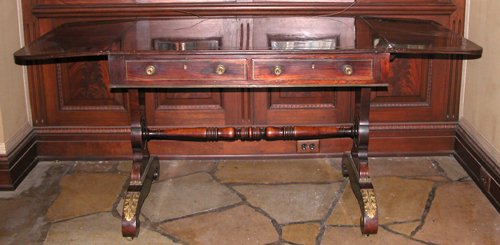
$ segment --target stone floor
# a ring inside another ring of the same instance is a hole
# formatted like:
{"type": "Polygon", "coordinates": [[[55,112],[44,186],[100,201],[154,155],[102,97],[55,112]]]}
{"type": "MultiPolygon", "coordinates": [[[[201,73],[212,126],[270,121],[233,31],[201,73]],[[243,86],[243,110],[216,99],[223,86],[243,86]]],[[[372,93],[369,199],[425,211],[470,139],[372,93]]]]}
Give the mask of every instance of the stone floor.
{"type": "Polygon", "coordinates": [[[500,244],[500,216],[455,160],[451,157],[420,157],[416,158],[371,158],[371,170],[378,200],[380,228],[378,234],[367,237],[362,236],[359,229],[359,210],[348,182],[341,175],[339,159],[279,160],[256,161],[244,160],[204,161],[162,161],[160,180],[154,184],[142,211],[142,228],[139,238],[129,242],[121,237],[120,226],[121,201],[130,166],[129,162],[41,162],[15,192],[0,192],[0,244],[218,244],[392,244],[500,244]]]}

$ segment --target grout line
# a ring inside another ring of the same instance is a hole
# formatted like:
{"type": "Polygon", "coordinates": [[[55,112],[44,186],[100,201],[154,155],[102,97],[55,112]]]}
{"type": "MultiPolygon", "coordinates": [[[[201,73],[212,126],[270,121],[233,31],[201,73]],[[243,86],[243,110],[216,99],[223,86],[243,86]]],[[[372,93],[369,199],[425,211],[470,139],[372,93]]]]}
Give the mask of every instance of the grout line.
{"type": "Polygon", "coordinates": [[[71,221],[75,219],[82,218],[98,214],[108,213],[111,211],[97,211],[99,212],[95,212],[81,215],[73,217],[71,217],[54,221],[46,221],[49,223],[53,224],[57,224],[66,222],[71,221]]]}
{"type": "Polygon", "coordinates": [[[436,166],[437,169],[440,174],[451,182],[453,182],[453,180],[449,177],[444,169],[440,166],[440,162],[434,159],[431,159],[431,163],[436,166]]]}
{"type": "Polygon", "coordinates": [[[168,219],[162,220],[154,223],[156,223],[161,224],[175,221],[187,218],[189,218],[206,214],[211,213],[219,213],[245,204],[245,202],[241,201],[236,203],[235,203],[225,206],[217,208],[207,210],[198,212],[196,213],[186,215],[168,219]]]}
{"type": "Polygon", "coordinates": [[[291,242],[287,240],[283,239],[279,239],[281,240],[276,243],[271,245],[283,245],[283,243],[287,243],[287,245],[305,245],[303,244],[302,244],[291,242]]]}
{"type": "Polygon", "coordinates": [[[413,219],[415,220],[401,221],[396,221],[388,223],[382,224],[387,226],[390,225],[405,224],[409,223],[418,222],[422,220],[420,219],[413,219]]]}
{"type": "Polygon", "coordinates": [[[219,179],[214,175],[212,177],[220,184],[225,186],[242,199],[242,203],[243,203],[253,209],[257,212],[261,214],[270,219],[273,226],[278,234],[280,241],[282,238],[282,228],[278,222],[269,214],[262,209],[258,207],[253,205],[249,202],[248,201],[246,196],[242,194],[235,190],[232,186],[221,183],[219,179]]]}
{"type": "Polygon", "coordinates": [[[192,172],[191,172],[184,174],[171,177],[167,178],[168,179],[157,180],[152,183],[160,183],[172,180],[178,179],[180,178],[189,176],[201,173],[206,173],[210,175],[212,174],[208,171],[200,170],[192,172]]]}
{"type": "Polygon", "coordinates": [[[470,176],[465,176],[463,177],[458,179],[457,182],[473,182],[473,181],[470,176]]]}
{"type": "Polygon", "coordinates": [[[257,186],[269,186],[288,185],[326,185],[339,183],[343,183],[344,181],[345,180],[341,180],[337,181],[333,181],[317,182],[291,182],[271,183],[261,183],[241,182],[242,183],[234,182],[230,182],[222,183],[225,185],[233,187],[234,186],[246,186],[250,185],[257,186]]]}
{"type": "Polygon", "coordinates": [[[320,229],[316,237],[316,245],[320,244],[324,236],[324,235],[327,225],[328,218],[332,215],[333,211],[339,202],[343,194],[346,190],[347,185],[350,183],[348,179],[344,179],[340,187],[336,192],[336,196],[335,197],[332,201],[332,203],[329,208],[323,219],[321,220],[320,225],[320,229]]]}
{"type": "Polygon", "coordinates": [[[434,184],[434,185],[430,192],[429,193],[424,210],[423,214],[422,212],[421,220],[420,224],[410,233],[410,236],[413,237],[421,230],[425,223],[426,219],[431,207],[436,194],[437,188],[438,188],[437,184],[434,184]]]}
{"type": "Polygon", "coordinates": [[[227,188],[235,194],[239,196],[243,203],[245,204],[256,211],[256,212],[260,213],[266,217],[270,219],[273,226],[278,234],[280,240],[282,240],[282,228],[278,222],[269,214],[262,209],[253,205],[249,202],[248,201],[246,196],[237,191],[231,186],[227,184],[222,183],[220,179],[216,176],[215,175],[215,171],[213,175],[212,173],[212,178],[217,182],[227,188]]]}
{"type": "Polygon", "coordinates": [[[429,245],[437,245],[437,244],[430,242],[425,241],[418,239],[415,238],[402,233],[400,233],[389,228],[388,228],[386,224],[382,225],[379,226],[381,227],[388,232],[396,235],[401,236],[407,239],[424,244],[429,245]]]}
{"type": "Polygon", "coordinates": [[[217,171],[219,167],[220,161],[221,160],[213,160],[212,163],[214,165],[212,169],[209,171],[207,172],[213,176],[215,176],[215,174],[217,171]]]}
{"type": "Polygon", "coordinates": [[[282,223],[280,224],[281,226],[296,225],[308,224],[315,223],[321,223],[322,220],[308,220],[306,221],[300,221],[296,222],[282,223]]]}
{"type": "MultiPolygon", "coordinates": [[[[147,217],[141,213],[143,220],[152,231],[156,232],[162,236],[166,237],[176,243],[186,244],[187,245],[188,243],[177,237],[160,228],[161,223],[155,222],[153,222],[147,217]]],[[[144,223],[141,223],[141,228],[143,227],[144,223]]]]}
{"type": "Polygon", "coordinates": [[[329,225],[328,224],[325,226],[330,227],[336,227],[347,228],[351,228],[360,227],[360,225],[341,225],[343,224],[329,225]]]}

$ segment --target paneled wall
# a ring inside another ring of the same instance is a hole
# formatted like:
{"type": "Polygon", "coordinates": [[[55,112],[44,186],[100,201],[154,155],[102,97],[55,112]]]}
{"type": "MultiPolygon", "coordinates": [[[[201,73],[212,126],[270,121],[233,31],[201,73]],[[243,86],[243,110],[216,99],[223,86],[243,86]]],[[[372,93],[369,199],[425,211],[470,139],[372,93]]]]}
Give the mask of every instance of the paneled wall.
{"type": "MultiPolygon", "coordinates": [[[[30,68],[31,102],[36,133],[40,140],[39,155],[43,158],[73,158],[77,157],[94,158],[127,158],[130,154],[127,99],[125,92],[108,90],[107,61],[103,60],[85,60],[30,68]]],[[[65,22],[128,17],[158,17],[170,15],[203,15],[274,14],[282,15],[286,24],[286,15],[296,14],[350,16],[357,15],[374,15],[398,18],[417,18],[434,20],[459,32],[463,30],[464,0],[411,0],[307,1],[215,1],[117,0],[24,0],[25,32],[28,41],[65,22]],[[185,5],[186,1],[200,4],[185,5]]],[[[458,118],[461,62],[439,58],[412,56],[397,56],[391,64],[390,85],[388,91],[378,91],[373,94],[371,153],[375,154],[441,154],[453,151],[454,131],[458,118]]],[[[341,89],[201,89],[197,90],[160,90],[150,91],[147,96],[147,117],[151,127],[247,125],[284,125],[345,124],[351,120],[352,91],[341,89]]],[[[150,151],[163,157],[261,156],[266,155],[295,156],[313,156],[338,155],[349,149],[350,141],[343,139],[321,140],[320,154],[302,155],[297,153],[296,141],[270,142],[219,142],[215,143],[177,142],[173,141],[153,142],[150,151]]],[[[209,29],[200,29],[192,34],[199,36],[216,36],[230,42],[247,42],[252,38],[251,33],[255,31],[272,31],[273,24],[253,22],[242,17],[239,25],[231,26],[214,21],[209,29]]],[[[316,26],[312,18],[301,24],[316,26]]],[[[318,25],[317,31],[327,30],[318,25]]]]}

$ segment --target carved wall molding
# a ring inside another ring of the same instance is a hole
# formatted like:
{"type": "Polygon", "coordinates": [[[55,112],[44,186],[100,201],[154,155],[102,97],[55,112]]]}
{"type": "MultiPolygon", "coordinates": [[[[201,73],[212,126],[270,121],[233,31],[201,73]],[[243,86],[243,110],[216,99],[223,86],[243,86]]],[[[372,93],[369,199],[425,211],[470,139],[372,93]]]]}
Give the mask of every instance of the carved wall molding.
{"type": "Polygon", "coordinates": [[[130,127],[125,127],[36,127],[35,130],[37,134],[93,134],[130,134],[130,127]]]}
{"type": "Polygon", "coordinates": [[[440,122],[432,123],[422,122],[424,123],[385,123],[387,124],[381,123],[371,123],[370,126],[370,130],[386,131],[387,129],[388,131],[395,130],[435,130],[450,129],[454,129],[457,127],[457,123],[453,122],[448,123],[444,123],[440,122]]]}

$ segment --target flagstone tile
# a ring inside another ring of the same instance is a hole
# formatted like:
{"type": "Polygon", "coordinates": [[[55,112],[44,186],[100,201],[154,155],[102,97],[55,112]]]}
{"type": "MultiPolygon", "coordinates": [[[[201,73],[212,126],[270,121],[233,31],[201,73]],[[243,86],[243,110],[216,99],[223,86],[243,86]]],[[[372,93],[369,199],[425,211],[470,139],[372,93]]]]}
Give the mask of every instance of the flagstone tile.
{"type": "MultiPolygon", "coordinates": [[[[41,186],[45,179],[52,178],[53,180],[53,176],[47,176],[49,173],[49,169],[56,167],[60,169],[64,168],[66,170],[71,167],[68,165],[59,163],[51,162],[39,162],[19,185],[14,191],[0,191],[0,199],[7,198],[14,198],[19,196],[24,193],[41,186]]],[[[62,173],[58,173],[60,174],[54,176],[55,177],[60,178],[62,173]]]]}
{"type": "MultiPolygon", "coordinates": [[[[25,197],[21,197],[13,199],[0,199],[0,216],[2,217],[2,221],[5,225],[0,225],[0,244],[35,244],[42,235],[43,231],[48,225],[43,217],[49,205],[45,200],[39,198],[25,197]]],[[[54,197],[50,197],[52,200],[54,197]]]]}
{"type": "Polygon", "coordinates": [[[345,188],[343,192],[341,197],[335,206],[332,213],[328,219],[326,224],[333,225],[360,225],[360,220],[361,213],[359,205],[349,184],[345,188]]]}
{"type": "Polygon", "coordinates": [[[244,195],[249,203],[254,206],[261,208],[281,224],[319,220],[323,218],[332,204],[340,189],[340,183],[335,183],[331,184],[300,184],[278,185],[253,185],[235,186],[234,189],[244,195]]]}
{"type": "Polygon", "coordinates": [[[407,179],[425,180],[427,180],[437,182],[450,182],[450,179],[445,176],[418,176],[416,177],[404,177],[407,179]]]}
{"type": "Polygon", "coordinates": [[[216,169],[216,161],[210,160],[161,160],[160,163],[160,180],[163,180],[179,176],[182,176],[198,172],[210,172],[216,169]]]}
{"type": "Polygon", "coordinates": [[[393,231],[403,234],[408,235],[406,236],[411,236],[411,234],[418,226],[422,222],[418,221],[414,221],[416,222],[407,222],[405,223],[388,225],[388,228],[393,231]]]}
{"type": "Polygon", "coordinates": [[[3,220],[0,224],[0,244],[36,244],[42,242],[49,225],[44,216],[51,204],[57,197],[59,190],[58,186],[60,178],[70,169],[72,165],[53,162],[40,162],[32,171],[20,185],[16,191],[10,192],[1,192],[0,203],[0,216],[3,220]]]}
{"type": "Polygon", "coordinates": [[[366,237],[361,234],[359,227],[327,227],[323,238],[321,244],[325,245],[329,245],[333,244],[337,245],[353,245],[351,244],[360,245],[383,245],[392,244],[417,245],[417,244],[421,245],[422,243],[404,237],[387,231],[381,228],[380,227],[377,234],[366,237]]]}
{"type": "Polygon", "coordinates": [[[216,174],[216,177],[224,183],[255,183],[259,184],[272,183],[290,183],[313,182],[331,182],[344,180],[340,168],[335,168],[328,159],[299,159],[287,160],[281,159],[279,160],[226,160],[219,163],[216,174]]]}
{"type": "Polygon", "coordinates": [[[385,177],[381,178],[376,178],[373,180],[377,197],[377,202],[379,210],[379,223],[383,224],[397,222],[410,221],[417,220],[421,218],[425,208],[429,194],[433,188],[434,182],[426,180],[420,180],[406,179],[395,177],[385,177]]]}
{"type": "Polygon", "coordinates": [[[55,221],[62,220],[104,211],[111,211],[114,203],[117,197],[121,192],[127,176],[123,174],[103,173],[74,173],[74,174],[63,176],[60,182],[61,193],[49,209],[46,216],[49,221],[55,221]]]}
{"type": "Polygon", "coordinates": [[[456,182],[444,185],[438,188],[430,210],[426,218],[425,223],[422,228],[414,237],[435,243],[444,244],[500,244],[500,215],[476,186],[471,182],[456,182]]]}
{"type": "MultiPolygon", "coordinates": [[[[377,200],[380,224],[417,220],[421,218],[425,208],[429,193],[432,189],[434,182],[426,180],[421,180],[407,179],[396,177],[380,177],[373,180],[377,200]]],[[[345,190],[341,198],[333,210],[332,215],[328,218],[327,223],[331,225],[359,225],[360,211],[359,205],[351,189],[350,185],[347,185],[345,190]]]]}
{"type": "Polygon", "coordinates": [[[191,245],[230,245],[241,244],[250,245],[254,244],[259,245],[272,243],[279,241],[279,236],[270,219],[246,205],[242,205],[219,212],[213,212],[161,224],[160,227],[167,233],[191,245]]]}
{"type": "Polygon", "coordinates": [[[469,177],[465,170],[462,167],[454,157],[450,156],[445,156],[441,157],[431,157],[431,159],[437,161],[438,163],[440,168],[444,171],[446,176],[450,179],[454,181],[465,178],[469,177]]]}
{"type": "Polygon", "coordinates": [[[316,238],[319,232],[320,228],[320,223],[307,223],[305,224],[293,224],[284,226],[282,230],[282,236],[284,240],[298,244],[307,245],[312,245],[316,244],[316,238]]]}
{"type": "Polygon", "coordinates": [[[142,209],[142,213],[152,221],[157,222],[211,210],[235,204],[241,201],[238,195],[225,186],[218,183],[208,173],[198,173],[195,174],[154,183],[142,209]]]}
{"type": "Polygon", "coordinates": [[[121,234],[121,226],[120,219],[114,217],[108,212],[91,215],[53,224],[50,229],[44,244],[48,245],[53,244],[104,244],[108,245],[117,244],[159,244],[172,245],[177,244],[167,237],[149,229],[148,227],[142,226],[138,237],[131,241],[127,241],[121,234]]]}
{"type": "Polygon", "coordinates": [[[440,174],[438,167],[427,157],[385,157],[383,158],[370,158],[370,173],[372,177],[379,176],[435,176],[440,174]]]}
{"type": "Polygon", "coordinates": [[[118,164],[118,162],[116,161],[76,161],[73,170],[73,172],[109,172],[113,171],[118,164]]]}

